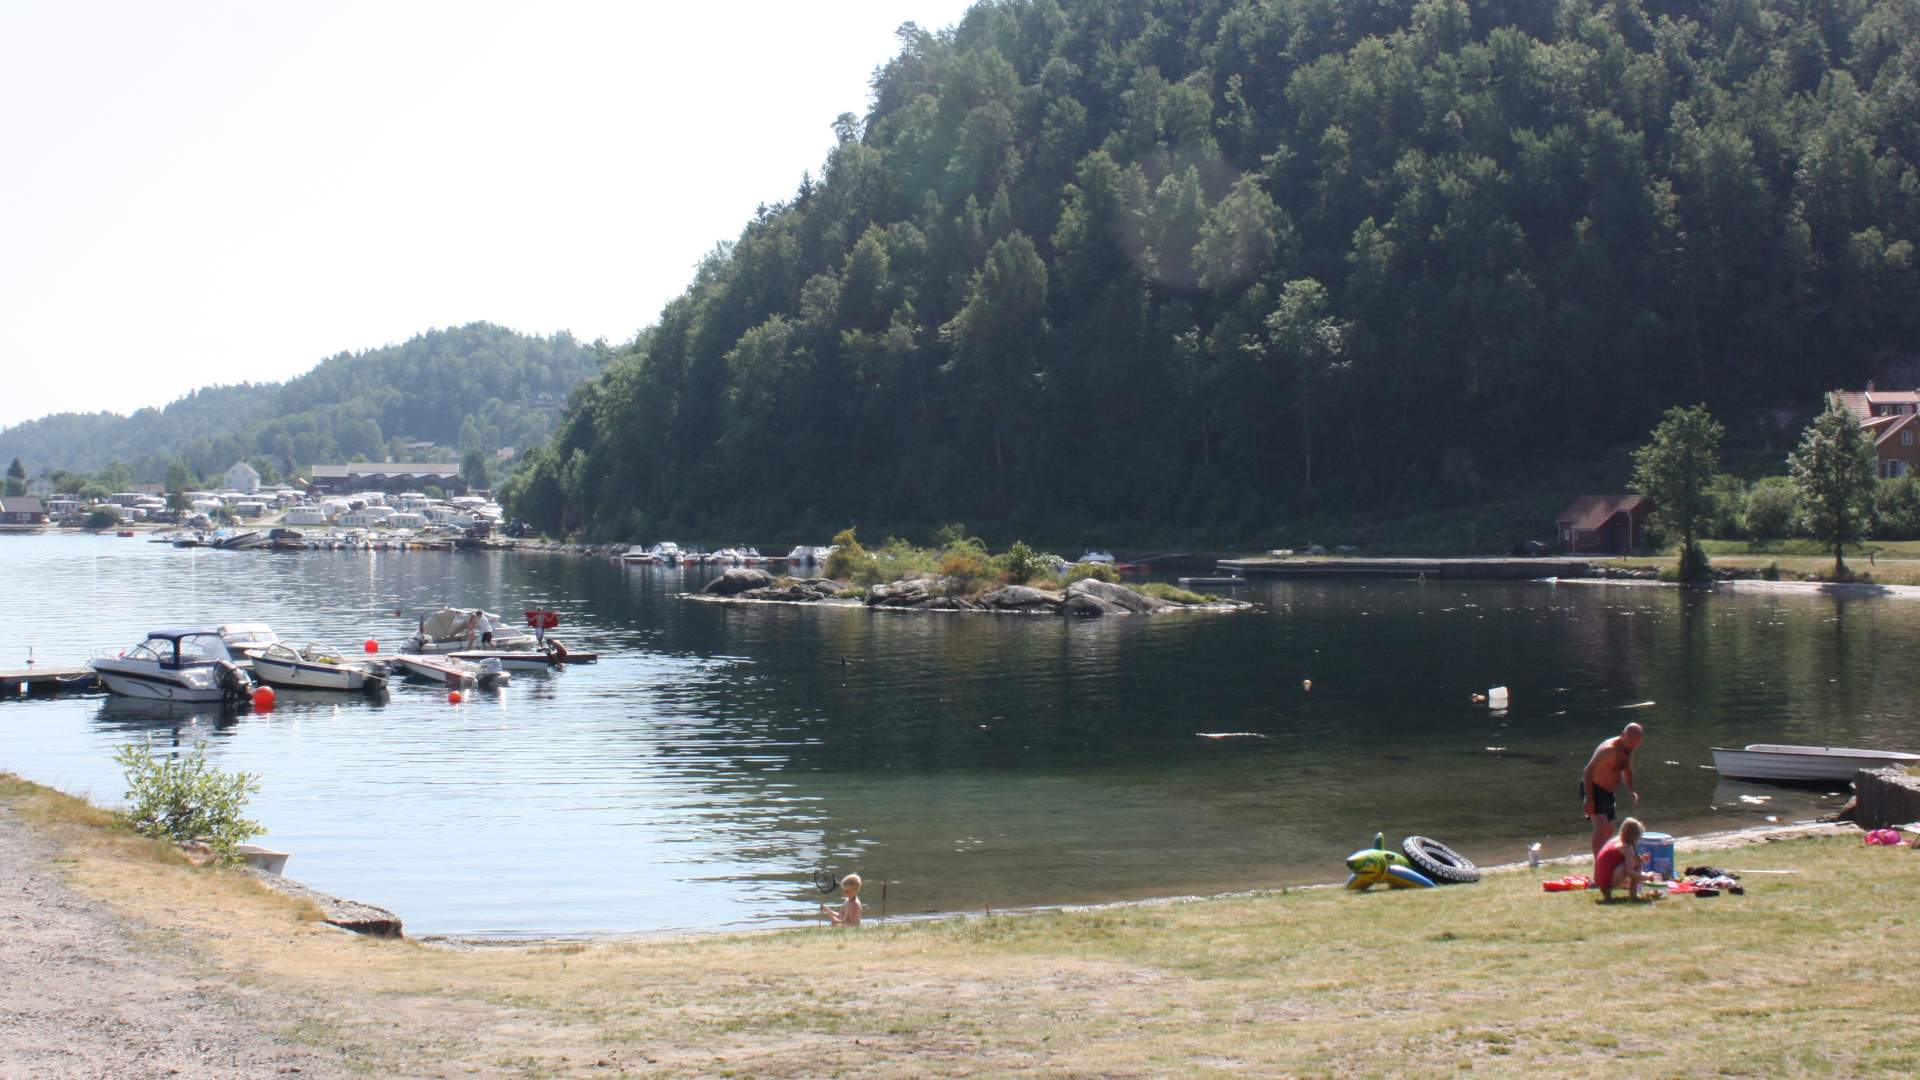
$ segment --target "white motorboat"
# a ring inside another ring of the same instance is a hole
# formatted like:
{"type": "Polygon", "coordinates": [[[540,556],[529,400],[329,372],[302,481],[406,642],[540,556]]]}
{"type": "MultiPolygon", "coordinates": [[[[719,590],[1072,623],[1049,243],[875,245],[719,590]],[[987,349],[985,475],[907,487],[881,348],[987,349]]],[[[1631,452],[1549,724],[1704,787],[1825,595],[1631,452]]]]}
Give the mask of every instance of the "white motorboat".
{"type": "Polygon", "coordinates": [[[450,689],[462,689],[478,685],[491,690],[510,683],[510,676],[498,662],[475,663],[446,655],[398,654],[391,659],[394,665],[413,678],[443,685],[450,689]]]}
{"type": "Polygon", "coordinates": [[[89,664],[109,691],[130,697],[182,702],[230,702],[248,699],[253,689],[252,679],[236,663],[217,630],[188,627],[171,627],[150,631],[145,640],[116,656],[95,657],[89,664]]]}
{"type": "Polygon", "coordinates": [[[256,653],[279,641],[277,635],[268,624],[261,623],[233,623],[219,625],[216,629],[235,661],[244,664],[250,662],[256,653]]]}
{"type": "Polygon", "coordinates": [[[1714,766],[1722,776],[1782,782],[1843,782],[1852,780],[1856,770],[1920,764],[1920,754],[1863,749],[1782,744],[1750,744],[1742,749],[1713,748],[1714,766]]]}
{"type": "Polygon", "coordinates": [[[641,545],[633,545],[620,556],[620,561],[628,563],[651,563],[657,561],[647,548],[641,545]]]}
{"type": "Polygon", "coordinates": [[[400,652],[416,654],[440,654],[477,649],[493,651],[521,651],[538,650],[541,646],[540,639],[523,629],[506,624],[499,615],[476,609],[445,608],[422,619],[416,632],[407,639],[400,652]]]}
{"type": "Polygon", "coordinates": [[[275,641],[254,656],[253,670],[257,680],[277,686],[377,693],[386,690],[387,678],[384,670],[376,670],[363,663],[349,663],[339,651],[326,646],[309,643],[297,650],[286,642],[275,641]]]}

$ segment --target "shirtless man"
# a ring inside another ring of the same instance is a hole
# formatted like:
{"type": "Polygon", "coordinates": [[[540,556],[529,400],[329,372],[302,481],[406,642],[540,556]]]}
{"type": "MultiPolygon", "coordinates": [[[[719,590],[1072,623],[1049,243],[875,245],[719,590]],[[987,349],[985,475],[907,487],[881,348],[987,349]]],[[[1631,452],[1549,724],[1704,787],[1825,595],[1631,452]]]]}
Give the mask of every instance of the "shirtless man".
{"type": "Polygon", "coordinates": [[[1603,740],[1595,750],[1583,773],[1580,787],[1584,814],[1593,822],[1592,850],[1596,857],[1612,837],[1617,816],[1616,790],[1623,782],[1636,807],[1640,798],[1634,784],[1633,753],[1643,740],[1645,729],[1637,722],[1627,724],[1620,735],[1603,740]]]}

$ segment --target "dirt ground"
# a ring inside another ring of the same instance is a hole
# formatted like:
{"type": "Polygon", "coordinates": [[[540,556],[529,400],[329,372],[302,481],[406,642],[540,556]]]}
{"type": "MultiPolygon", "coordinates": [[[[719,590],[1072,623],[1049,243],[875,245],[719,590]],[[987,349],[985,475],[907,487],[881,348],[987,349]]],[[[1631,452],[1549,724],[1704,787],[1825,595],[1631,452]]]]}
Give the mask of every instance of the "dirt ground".
{"type": "Polygon", "coordinates": [[[79,895],[51,873],[53,853],[6,807],[0,806],[0,987],[0,1077],[120,1077],[250,1078],[288,1074],[325,1077],[336,1073],[321,1054],[284,1039],[286,1004],[265,991],[236,994],[233,988],[197,977],[174,951],[164,950],[99,902],[79,895]]]}

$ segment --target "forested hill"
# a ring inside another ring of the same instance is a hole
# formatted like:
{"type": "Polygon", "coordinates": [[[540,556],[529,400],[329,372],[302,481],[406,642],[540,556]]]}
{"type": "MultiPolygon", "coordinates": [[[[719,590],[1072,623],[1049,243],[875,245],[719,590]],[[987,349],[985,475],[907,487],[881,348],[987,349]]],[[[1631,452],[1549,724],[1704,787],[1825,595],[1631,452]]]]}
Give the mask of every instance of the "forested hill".
{"type": "Polygon", "coordinates": [[[485,322],[423,333],[401,345],[336,355],[288,382],[219,386],[195,391],[164,407],[130,415],[59,413],[0,431],[0,461],[19,457],[35,476],[53,469],[91,471],[116,461],[128,467],[130,480],[161,481],[173,463],[183,461],[196,477],[216,476],[238,460],[265,458],[279,471],[326,461],[407,459],[406,440],[428,441],[453,450],[525,447],[548,436],[570,391],[597,370],[598,356],[563,333],[547,338],[527,336],[485,322]]]}
{"type": "Polygon", "coordinates": [[[1666,405],[1706,401],[1750,445],[1817,408],[1819,391],[1897,368],[1920,320],[1913,251],[1920,206],[1920,4],[1912,0],[1486,0],[1011,0],[977,6],[951,31],[901,30],[902,51],[875,75],[869,112],[840,118],[841,143],[787,201],[762,208],[580,400],[518,494],[521,509],[543,525],[638,535],[671,525],[924,520],[1206,523],[1261,528],[1294,513],[1482,499],[1513,476],[1541,477],[1641,438],[1666,405]]]}

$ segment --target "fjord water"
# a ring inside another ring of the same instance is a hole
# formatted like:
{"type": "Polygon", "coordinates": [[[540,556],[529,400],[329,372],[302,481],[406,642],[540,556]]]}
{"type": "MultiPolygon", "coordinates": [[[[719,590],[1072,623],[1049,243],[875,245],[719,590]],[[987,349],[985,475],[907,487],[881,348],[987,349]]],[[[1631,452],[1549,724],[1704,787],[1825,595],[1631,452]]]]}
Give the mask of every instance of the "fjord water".
{"type": "Polygon", "coordinates": [[[1757,741],[1920,748],[1910,661],[1920,643],[1920,602],[1807,595],[1704,595],[1663,588],[1539,583],[1269,582],[1245,591],[1257,611],[1093,620],[710,604],[682,598],[712,573],[627,566],[579,556],[505,553],[253,553],[179,549],[134,538],[51,535],[0,537],[12,611],[0,634],[0,667],[79,661],[172,622],[269,621],[285,639],[396,645],[419,613],[445,604],[559,611],[562,639],[602,659],[449,706],[442,692],[397,682],[388,702],[289,690],[271,712],[173,711],[98,696],[0,703],[0,768],[111,804],[122,794],[112,752],[133,739],[171,746],[202,740],[219,765],[259,773],[263,842],[295,853],[287,873],[317,888],[394,908],[414,933],[558,934],[773,925],[815,917],[814,867],[864,873],[894,916],[1218,891],[1342,878],[1342,857],[1384,832],[1436,836],[1481,861],[1514,861],[1536,839],[1554,856],[1586,847],[1575,784],[1593,743],[1636,718],[1651,731],[1641,759],[1642,817],[1669,833],[1804,818],[1837,801],[1822,793],[1717,781],[1708,748],[1757,741]],[[1494,684],[1512,688],[1512,708],[1492,714],[1469,695],[1494,684]]]}

